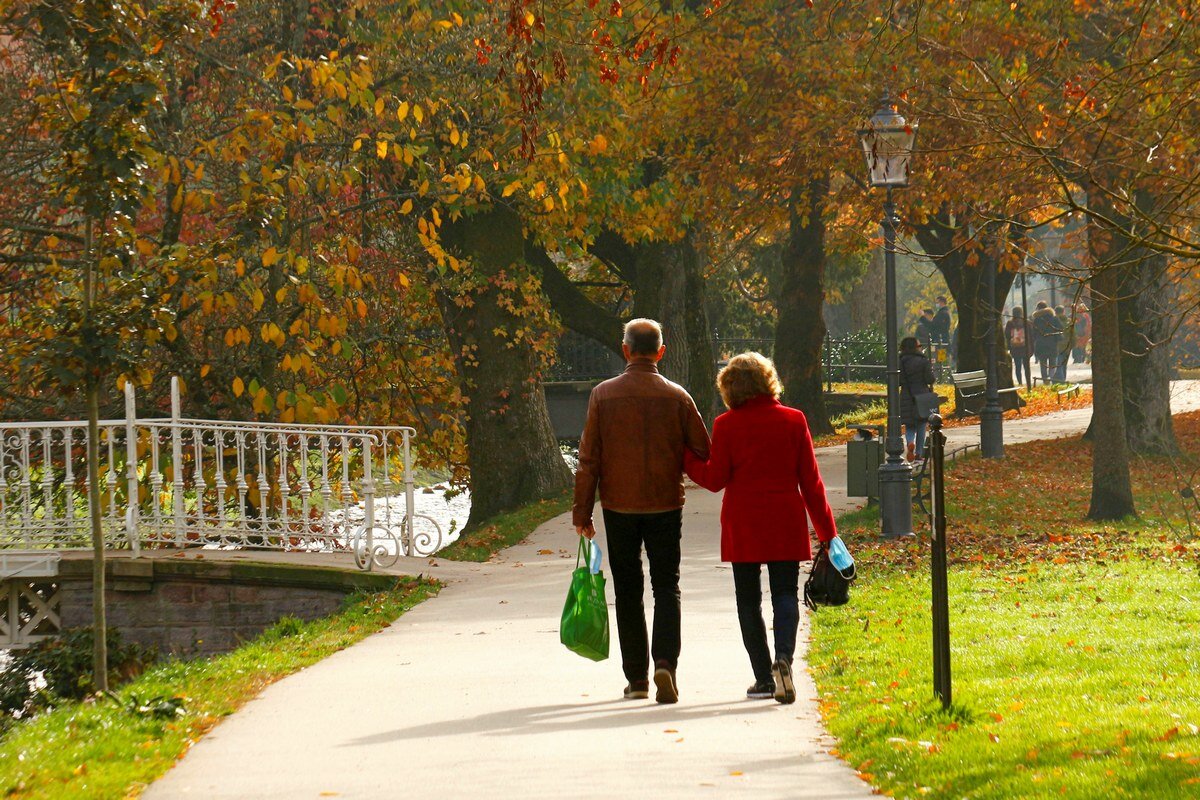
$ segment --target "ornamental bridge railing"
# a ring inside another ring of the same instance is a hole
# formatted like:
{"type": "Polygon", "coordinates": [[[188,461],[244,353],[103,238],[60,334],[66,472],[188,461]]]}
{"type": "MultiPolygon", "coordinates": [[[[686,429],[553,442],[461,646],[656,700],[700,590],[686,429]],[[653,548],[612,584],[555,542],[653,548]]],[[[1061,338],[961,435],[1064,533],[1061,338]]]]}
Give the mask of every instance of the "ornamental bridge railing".
{"type": "MultiPolygon", "coordinates": [[[[350,553],[360,569],[391,566],[402,556],[428,556],[444,545],[444,534],[435,519],[414,513],[413,431],[412,427],[305,425],[196,419],[182,417],[178,378],[172,378],[172,417],[139,420],[132,384],[126,384],[126,419],[101,421],[99,431],[102,528],[108,547],[132,549],[195,547],[350,553]]],[[[0,422],[0,552],[91,548],[86,460],[88,427],[85,421],[0,422]]]]}

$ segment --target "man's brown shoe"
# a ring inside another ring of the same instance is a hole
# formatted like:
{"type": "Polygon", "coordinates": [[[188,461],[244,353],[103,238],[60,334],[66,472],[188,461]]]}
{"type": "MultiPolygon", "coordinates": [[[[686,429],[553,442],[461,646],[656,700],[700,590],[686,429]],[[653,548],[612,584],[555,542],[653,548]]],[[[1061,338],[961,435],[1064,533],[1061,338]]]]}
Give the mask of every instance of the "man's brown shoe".
{"type": "Polygon", "coordinates": [[[649,682],[645,680],[640,681],[632,681],[624,688],[624,699],[647,699],[649,696],[649,682]]]}
{"type": "Polygon", "coordinates": [[[662,704],[673,704],[678,702],[678,691],[675,679],[675,672],[664,659],[656,662],[656,667],[653,678],[657,690],[656,695],[656,702],[662,704]]]}

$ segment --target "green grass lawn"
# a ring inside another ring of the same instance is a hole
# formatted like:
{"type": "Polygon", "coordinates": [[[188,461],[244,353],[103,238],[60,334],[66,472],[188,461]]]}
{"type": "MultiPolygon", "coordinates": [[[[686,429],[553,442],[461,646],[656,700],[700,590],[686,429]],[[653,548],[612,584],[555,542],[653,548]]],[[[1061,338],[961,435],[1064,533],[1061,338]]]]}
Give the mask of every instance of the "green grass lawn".
{"type": "Polygon", "coordinates": [[[67,704],[27,722],[18,722],[0,741],[0,797],[77,800],[88,798],[120,798],[137,796],[149,783],[166,772],[196,739],[271,683],[320,660],[389,625],[397,617],[438,590],[435,582],[407,579],[391,592],[352,596],[344,610],[328,618],[307,623],[287,618],[257,639],[224,656],[194,661],[169,661],[154,667],[116,692],[122,703],[110,699],[67,704]],[[182,696],[187,712],[173,720],[157,719],[130,711],[123,704],[135,696],[143,702],[157,696],[182,696]]]}
{"type": "Polygon", "coordinates": [[[1200,793],[1200,579],[1196,530],[1190,527],[1178,488],[1200,468],[1200,413],[1176,417],[1184,457],[1137,460],[1134,473],[1143,517],[1110,526],[1081,522],[1088,498],[1090,452],[1079,440],[1012,446],[1001,463],[970,458],[954,466],[948,481],[951,631],[954,707],[945,713],[933,698],[928,547],[876,544],[873,512],[846,515],[841,526],[861,569],[849,606],[815,613],[810,661],[827,724],[840,741],[839,754],[886,794],[906,798],[1198,798],[1200,793]]]}
{"type": "Polygon", "coordinates": [[[522,541],[540,525],[571,509],[573,497],[569,492],[561,496],[529,504],[513,511],[496,516],[484,524],[465,531],[460,538],[437,553],[437,557],[451,560],[485,562],[498,551],[522,541]]]}

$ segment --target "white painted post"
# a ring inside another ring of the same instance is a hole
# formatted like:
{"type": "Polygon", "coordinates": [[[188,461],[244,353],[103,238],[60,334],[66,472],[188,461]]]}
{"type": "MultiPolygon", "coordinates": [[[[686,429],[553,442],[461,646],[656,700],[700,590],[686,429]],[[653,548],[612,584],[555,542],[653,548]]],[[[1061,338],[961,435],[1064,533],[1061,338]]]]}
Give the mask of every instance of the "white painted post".
{"type": "Polygon", "coordinates": [[[372,472],[372,465],[374,454],[375,437],[369,433],[364,435],[361,441],[363,465],[363,481],[362,486],[364,502],[364,520],[366,539],[367,556],[365,569],[372,572],[374,565],[374,510],[375,490],[372,472]]]}
{"type": "Polygon", "coordinates": [[[404,477],[406,512],[403,535],[404,541],[404,555],[414,555],[413,550],[415,511],[414,480],[412,465],[410,443],[410,434],[408,430],[403,430],[403,447],[404,477]]]}
{"type": "Polygon", "coordinates": [[[180,381],[178,376],[171,376],[171,429],[172,451],[172,485],[174,528],[177,546],[183,547],[185,539],[184,499],[184,485],[182,463],[182,435],[181,414],[180,381]]]}
{"type": "Polygon", "coordinates": [[[127,506],[125,518],[126,530],[134,558],[140,556],[140,539],[138,533],[139,501],[139,490],[137,470],[138,455],[137,450],[136,405],[135,390],[132,380],[127,378],[124,386],[125,404],[125,423],[127,474],[127,506]]]}

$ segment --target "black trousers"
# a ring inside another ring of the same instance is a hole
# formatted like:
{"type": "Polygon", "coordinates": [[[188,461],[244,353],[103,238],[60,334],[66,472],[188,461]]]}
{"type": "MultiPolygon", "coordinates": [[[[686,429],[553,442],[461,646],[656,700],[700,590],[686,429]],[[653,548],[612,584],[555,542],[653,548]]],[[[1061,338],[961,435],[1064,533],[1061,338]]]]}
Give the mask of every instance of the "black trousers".
{"type": "Polygon", "coordinates": [[[651,661],[665,660],[674,670],[680,653],[680,549],[682,509],[652,514],[629,514],[603,510],[609,562],[615,597],[615,609],[624,673],[628,681],[647,681],[651,661]],[[648,641],[644,604],[644,575],[641,560],[643,546],[647,556],[654,603],[653,639],[648,641]]]}
{"type": "MultiPolygon", "coordinates": [[[[738,614],[744,645],[749,656],[756,681],[772,682],[772,663],[762,611],[761,563],[732,563],[738,614]]],[[[772,597],[775,658],[791,662],[795,651],[799,618],[798,585],[799,561],[776,561],[767,563],[769,582],[772,597]]]]}

